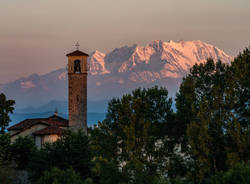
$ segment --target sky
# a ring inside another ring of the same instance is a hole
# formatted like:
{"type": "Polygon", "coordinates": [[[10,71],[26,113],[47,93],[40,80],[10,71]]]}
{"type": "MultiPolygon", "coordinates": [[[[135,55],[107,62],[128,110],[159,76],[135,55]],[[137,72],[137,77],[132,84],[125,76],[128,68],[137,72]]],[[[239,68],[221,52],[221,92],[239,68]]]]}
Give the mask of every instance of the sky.
{"type": "Polygon", "coordinates": [[[65,55],[75,49],[74,45],[77,41],[81,44],[80,49],[85,52],[90,53],[95,50],[107,53],[115,48],[134,44],[145,45],[155,40],[159,40],[166,41],[171,40],[175,41],[182,40],[200,40],[214,45],[223,50],[228,54],[235,56],[242,50],[250,45],[250,0],[38,0],[0,0],[0,84],[12,81],[20,77],[24,77],[33,73],[44,74],[59,68],[65,67],[67,62],[65,55]]]}

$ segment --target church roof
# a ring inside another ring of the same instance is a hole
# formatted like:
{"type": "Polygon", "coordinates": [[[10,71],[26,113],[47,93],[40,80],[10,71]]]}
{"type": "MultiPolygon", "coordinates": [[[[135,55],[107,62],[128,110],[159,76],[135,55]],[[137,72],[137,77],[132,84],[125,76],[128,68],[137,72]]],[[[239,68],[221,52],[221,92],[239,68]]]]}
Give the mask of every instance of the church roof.
{"type": "Polygon", "coordinates": [[[75,51],[70,53],[65,56],[89,56],[89,55],[81,51],[77,50],[75,51]]]}
{"type": "Polygon", "coordinates": [[[29,119],[24,120],[19,123],[8,128],[9,132],[11,130],[17,130],[22,131],[31,127],[37,124],[44,124],[49,126],[64,127],[68,127],[68,120],[65,119],[56,115],[54,115],[47,118],[43,118],[29,119]]]}
{"type": "Polygon", "coordinates": [[[32,134],[35,135],[52,135],[56,134],[57,135],[61,135],[63,131],[63,129],[53,126],[48,126],[50,127],[47,127],[43,129],[37,131],[32,134]]]}

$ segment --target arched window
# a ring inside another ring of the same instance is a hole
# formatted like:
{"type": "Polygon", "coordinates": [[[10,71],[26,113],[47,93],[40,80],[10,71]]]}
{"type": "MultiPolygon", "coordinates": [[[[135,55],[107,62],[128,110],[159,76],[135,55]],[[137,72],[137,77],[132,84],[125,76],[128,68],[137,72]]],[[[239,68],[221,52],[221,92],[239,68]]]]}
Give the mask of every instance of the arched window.
{"type": "Polygon", "coordinates": [[[74,63],[74,73],[80,73],[81,71],[80,60],[75,60],[74,63]]]}

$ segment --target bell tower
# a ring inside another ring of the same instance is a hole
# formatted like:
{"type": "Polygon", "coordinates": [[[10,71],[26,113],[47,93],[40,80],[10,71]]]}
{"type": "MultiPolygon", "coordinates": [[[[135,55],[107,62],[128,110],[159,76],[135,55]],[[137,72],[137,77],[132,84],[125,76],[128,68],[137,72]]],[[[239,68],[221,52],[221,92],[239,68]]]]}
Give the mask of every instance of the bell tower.
{"type": "Polygon", "coordinates": [[[77,50],[73,52],[66,55],[68,58],[68,100],[69,122],[69,128],[74,129],[83,129],[87,134],[87,75],[88,69],[87,60],[88,54],[85,53],[78,50],[79,43],[78,45],[77,43],[77,50]]]}

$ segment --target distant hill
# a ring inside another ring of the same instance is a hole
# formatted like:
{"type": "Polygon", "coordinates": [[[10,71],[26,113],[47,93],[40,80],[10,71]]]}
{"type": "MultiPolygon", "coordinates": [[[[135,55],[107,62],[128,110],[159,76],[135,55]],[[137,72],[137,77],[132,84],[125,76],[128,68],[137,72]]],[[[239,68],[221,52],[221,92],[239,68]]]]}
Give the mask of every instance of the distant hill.
{"type": "MultiPolygon", "coordinates": [[[[62,114],[68,114],[68,102],[66,101],[60,101],[52,100],[46,104],[36,107],[30,106],[23,108],[19,108],[15,109],[14,113],[34,113],[51,112],[55,112],[55,110],[62,114]]],[[[105,113],[107,109],[108,104],[108,100],[100,100],[98,101],[88,101],[87,105],[88,107],[88,112],[94,112],[101,113],[105,113]]]]}
{"type": "MultiPolygon", "coordinates": [[[[107,54],[96,51],[91,53],[88,61],[90,65],[90,69],[88,79],[88,101],[102,101],[109,100],[113,97],[119,97],[125,93],[131,92],[132,89],[139,87],[150,87],[155,85],[164,86],[169,90],[170,96],[174,96],[181,82],[183,76],[187,74],[190,68],[196,63],[202,63],[208,58],[212,58],[217,61],[230,62],[233,58],[221,50],[214,46],[198,40],[194,41],[183,41],[177,42],[171,41],[165,42],[156,40],[144,46],[134,45],[117,48],[107,54]]],[[[29,76],[0,86],[0,91],[4,92],[8,98],[16,99],[16,108],[21,109],[26,108],[27,114],[34,111],[28,106],[39,107],[55,101],[67,101],[68,92],[67,87],[67,74],[66,70],[62,68],[48,73],[44,75],[33,74],[29,76]]],[[[99,112],[101,110],[97,104],[90,112],[99,112]]],[[[46,110],[46,106],[41,108],[46,110]]],[[[38,112],[46,112],[42,110],[38,112]]],[[[47,109],[50,111],[54,109],[47,109]]],[[[102,112],[106,110],[104,108],[102,112]]]]}
{"type": "MultiPolygon", "coordinates": [[[[44,117],[45,118],[51,116],[57,109],[57,111],[61,117],[68,119],[68,105],[67,101],[52,101],[44,105],[38,107],[34,107],[30,106],[25,108],[19,109],[15,109],[13,114],[10,115],[11,119],[12,120],[11,125],[15,124],[25,119],[34,118],[44,117]]],[[[102,121],[105,117],[106,112],[107,108],[108,102],[107,100],[104,100],[100,101],[89,101],[88,104],[88,113],[87,122],[89,126],[94,125],[92,124],[97,124],[98,121],[102,121]]]]}
{"type": "MultiPolygon", "coordinates": [[[[47,111],[49,112],[37,113],[15,113],[10,115],[10,117],[12,121],[10,124],[10,126],[14,125],[14,124],[18,123],[23,120],[27,119],[38,118],[46,118],[54,114],[54,111],[47,111]]],[[[87,122],[88,126],[91,126],[98,123],[98,121],[102,121],[105,117],[105,113],[88,113],[87,118],[87,122]]],[[[68,115],[67,114],[63,114],[59,113],[59,117],[60,116],[64,118],[68,119],[68,115]]]]}

